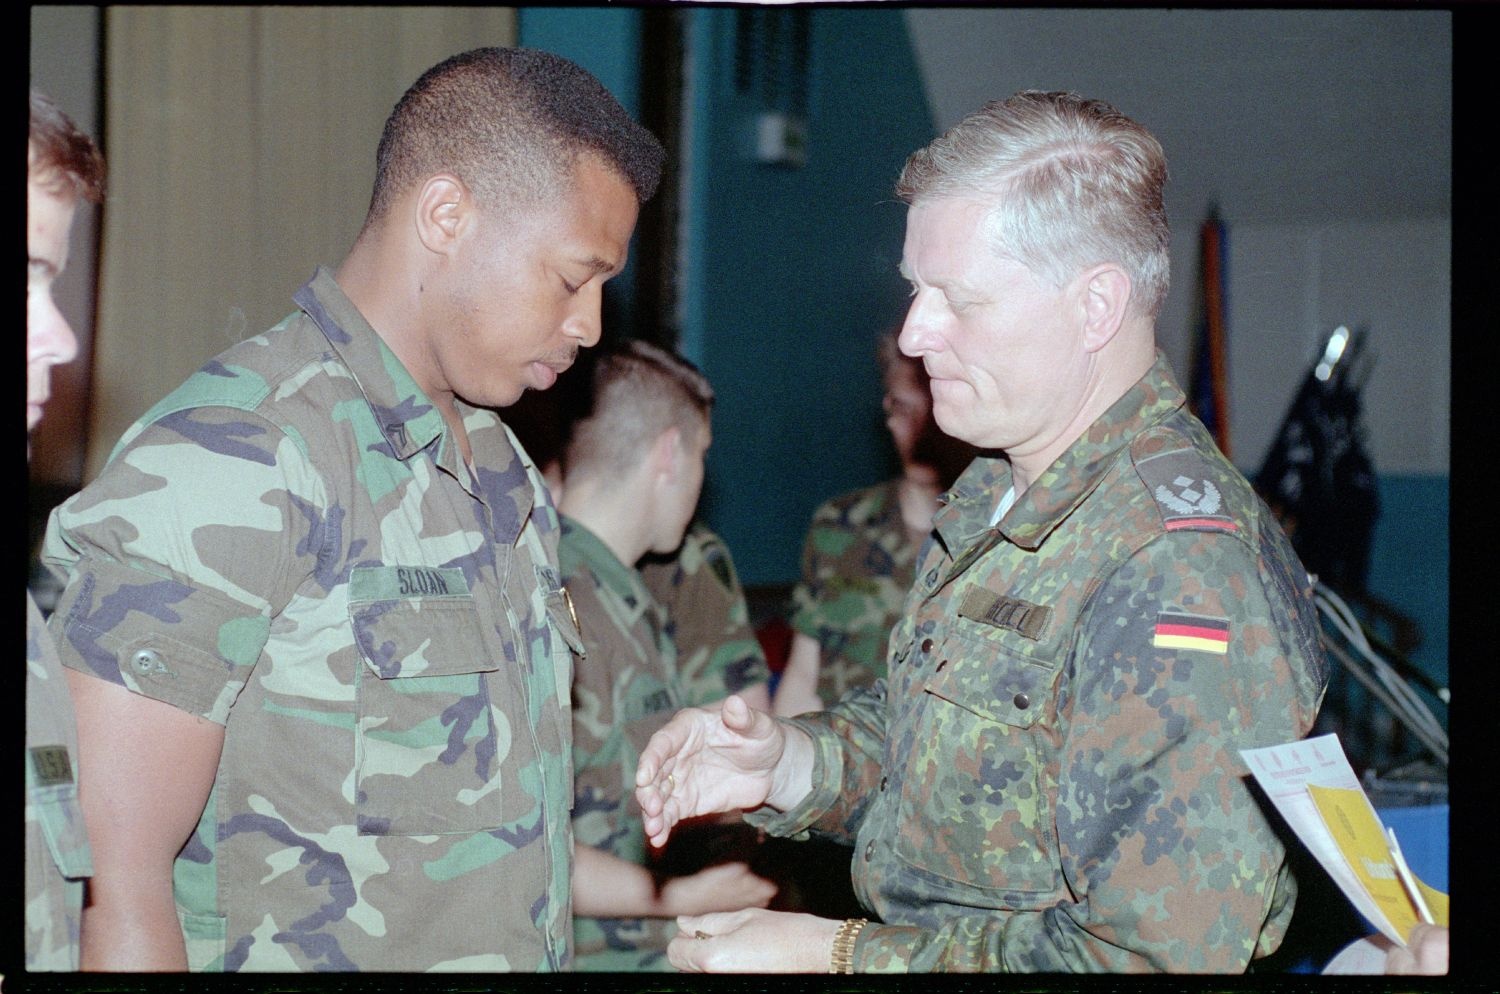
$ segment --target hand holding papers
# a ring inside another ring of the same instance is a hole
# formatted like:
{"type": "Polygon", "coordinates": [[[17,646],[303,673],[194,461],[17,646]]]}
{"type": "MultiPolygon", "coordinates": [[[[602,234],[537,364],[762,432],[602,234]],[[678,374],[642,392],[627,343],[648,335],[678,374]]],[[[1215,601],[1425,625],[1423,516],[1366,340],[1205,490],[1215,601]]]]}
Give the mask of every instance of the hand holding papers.
{"type": "Polygon", "coordinates": [[[1252,774],[1281,815],[1357,909],[1381,933],[1402,946],[1418,920],[1448,925],[1448,896],[1429,888],[1411,875],[1392,837],[1387,835],[1334,734],[1278,746],[1240,751],[1252,774]]]}

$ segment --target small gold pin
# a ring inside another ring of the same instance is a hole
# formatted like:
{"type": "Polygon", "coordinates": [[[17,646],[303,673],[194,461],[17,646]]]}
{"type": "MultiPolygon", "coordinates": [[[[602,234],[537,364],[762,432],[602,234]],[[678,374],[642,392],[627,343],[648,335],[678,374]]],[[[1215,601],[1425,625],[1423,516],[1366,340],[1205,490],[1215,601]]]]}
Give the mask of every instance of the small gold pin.
{"type": "Polygon", "coordinates": [[[565,585],[559,588],[573,624],[581,637],[582,634],[581,625],[570,594],[565,585]]]}

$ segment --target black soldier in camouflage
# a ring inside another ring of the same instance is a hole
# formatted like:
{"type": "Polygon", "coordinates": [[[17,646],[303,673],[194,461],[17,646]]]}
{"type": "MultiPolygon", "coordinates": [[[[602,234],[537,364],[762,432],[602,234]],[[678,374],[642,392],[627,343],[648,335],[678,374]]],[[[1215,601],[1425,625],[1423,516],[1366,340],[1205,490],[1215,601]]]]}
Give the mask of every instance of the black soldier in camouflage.
{"type": "Polygon", "coordinates": [[[83,924],[83,967],[111,971],[558,971],[571,966],[572,777],[569,690],[578,638],[558,578],[558,517],[537,469],[495,411],[547,386],[600,336],[601,283],[623,269],[640,204],[656,189],[664,150],[587,71],[549,52],[487,48],[459,54],[423,73],[392,110],[376,154],[377,176],[364,228],[337,271],[319,267],[283,322],[212,359],[129,429],[98,479],[53,514],[44,558],[69,581],[50,624],[78,706],[81,798],[91,825],[95,872],[83,924]]]}

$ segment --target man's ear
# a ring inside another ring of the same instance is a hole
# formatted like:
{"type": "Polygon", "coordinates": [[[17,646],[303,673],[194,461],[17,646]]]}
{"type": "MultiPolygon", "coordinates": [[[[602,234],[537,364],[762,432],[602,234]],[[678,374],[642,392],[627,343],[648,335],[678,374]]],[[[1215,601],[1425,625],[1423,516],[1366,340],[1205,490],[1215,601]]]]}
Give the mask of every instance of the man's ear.
{"type": "Polygon", "coordinates": [[[1079,285],[1083,295],[1084,329],[1084,344],[1087,351],[1096,352],[1110,341],[1124,323],[1133,290],[1131,277],[1116,263],[1103,263],[1090,268],[1079,276],[1079,285]]]}
{"type": "Polygon", "coordinates": [[[669,482],[673,482],[680,473],[682,459],[681,428],[676,425],[671,425],[662,431],[652,443],[649,458],[653,476],[666,475],[669,482]]]}
{"type": "Polygon", "coordinates": [[[429,251],[441,255],[450,255],[472,221],[473,199],[465,184],[458,177],[445,173],[439,173],[429,177],[419,189],[415,202],[415,225],[418,238],[429,251]]]}

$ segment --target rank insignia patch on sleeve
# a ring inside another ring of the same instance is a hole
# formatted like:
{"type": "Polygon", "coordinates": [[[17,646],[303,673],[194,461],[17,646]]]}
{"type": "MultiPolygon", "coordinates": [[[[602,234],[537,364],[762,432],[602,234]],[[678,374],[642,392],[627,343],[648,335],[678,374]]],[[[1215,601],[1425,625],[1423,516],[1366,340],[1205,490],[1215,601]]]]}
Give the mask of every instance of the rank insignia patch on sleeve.
{"type": "Polygon", "coordinates": [[[1163,524],[1168,531],[1187,530],[1217,530],[1233,532],[1238,530],[1238,524],[1230,518],[1213,513],[1222,507],[1221,494],[1211,481],[1180,476],[1173,480],[1170,488],[1166,485],[1158,485],[1153,495],[1163,510],[1163,524]]]}
{"type": "Polygon", "coordinates": [[[1174,612],[1159,612],[1153,636],[1153,646],[1158,648],[1198,650],[1222,655],[1227,653],[1229,642],[1229,623],[1227,619],[1206,617],[1174,612]]]}
{"type": "Polygon", "coordinates": [[[1186,530],[1236,532],[1239,526],[1226,507],[1222,493],[1212,480],[1203,476],[1205,469],[1201,457],[1190,450],[1180,450],[1140,459],[1136,464],[1136,468],[1157,506],[1165,528],[1169,531],[1186,530]]]}

